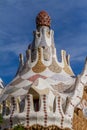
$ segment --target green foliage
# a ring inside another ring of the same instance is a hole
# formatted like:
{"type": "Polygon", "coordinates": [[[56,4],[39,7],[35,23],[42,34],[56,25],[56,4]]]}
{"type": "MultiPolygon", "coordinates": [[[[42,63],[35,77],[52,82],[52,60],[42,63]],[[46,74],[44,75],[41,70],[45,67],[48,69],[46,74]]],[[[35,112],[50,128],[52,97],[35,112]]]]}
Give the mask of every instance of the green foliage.
{"type": "Polygon", "coordinates": [[[16,126],[12,129],[15,130],[25,130],[25,129],[21,124],[16,126]]]}
{"type": "Polygon", "coordinates": [[[1,113],[0,116],[0,124],[3,123],[3,118],[1,113]]]}

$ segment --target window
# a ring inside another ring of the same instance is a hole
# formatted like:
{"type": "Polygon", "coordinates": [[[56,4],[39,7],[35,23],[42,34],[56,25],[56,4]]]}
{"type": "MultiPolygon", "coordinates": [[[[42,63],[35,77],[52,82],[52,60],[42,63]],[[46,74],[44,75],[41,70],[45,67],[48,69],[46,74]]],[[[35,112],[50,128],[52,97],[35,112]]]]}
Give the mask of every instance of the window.
{"type": "Polygon", "coordinates": [[[34,101],[34,109],[36,112],[39,111],[39,98],[37,99],[32,100],[34,101]]]}

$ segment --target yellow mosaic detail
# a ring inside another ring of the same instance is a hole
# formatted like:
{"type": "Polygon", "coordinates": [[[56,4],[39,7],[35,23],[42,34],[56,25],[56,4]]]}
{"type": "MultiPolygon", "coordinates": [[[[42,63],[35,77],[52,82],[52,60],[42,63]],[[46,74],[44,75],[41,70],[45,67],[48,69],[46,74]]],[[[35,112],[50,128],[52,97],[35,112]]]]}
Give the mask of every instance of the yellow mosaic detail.
{"type": "Polygon", "coordinates": [[[42,62],[41,60],[42,56],[41,52],[41,48],[38,48],[38,60],[36,64],[32,69],[35,73],[39,73],[44,71],[46,68],[46,67],[42,62]]]}
{"type": "Polygon", "coordinates": [[[63,69],[65,72],[71,75],[75,75],[74,74],[70,68],[69,69],[68,65],[65,65],[63,69]]]}
{"type": "Polygon", "coordinates": [[[51,71],[56,73],[60,73],[62,69],[57,63],[53,57],[52,60],[52,64],[48,67],[51,71]]]}
{"type": "MultiPolygon", "coordinates": [[[[31,125],[33,126],[28,127],[30,126],[24,127],[23,126],[24,130],[71,130],[68,128],[62,129],[54,125],[46,127],[39,125],[31,125]]],[[[8,128],[5,130],[14,130],[14,128],[12,129],[13,128],[9,129],[8,128]]]]}
{"type": "MultiPolygon", "coordinates": [[[[61,54],[62,52],[62,58],[64,65],[64,66],[63,70],[70,75],[74,75],[74,74],[67,62],[66,53],[66,51],[62,50],[61,54]]],[[[68,62],[69,62],[69,61],[68,60],[68,62]]]]}
{"type": "Polygon", "coordinates": [[[71,75],[74,75],[73,71],[68,67],[70,67],[67,63],[65,59],[64,62],[64,66],[63,70],[67,73],[71,75]]]}
{"type": "Polygon", "coordinates": [[[73,130],[87,130],[87,120],[83,115],[83,114],[82,110],[78,110],[78,113],[74,113],[73,124],[73,130]]]}
{"type": "Polygon", "coordinates": [[[30,127],[29,130],[69,130],[71,129],[67,128],[62,129],[57,126],[53,125],[46,127],[39,125],[34,125],[30,127]]]}
{"type": "MultiPolygon", "coordinates": [[[[73,124],[73,130],[87,130],[87,118],[85,118],[81,109],[76,108],[74,113],[73,124]]],[[[85,99],[87,102],[87,88],[85,87],[82,100],[85,99]]]]}

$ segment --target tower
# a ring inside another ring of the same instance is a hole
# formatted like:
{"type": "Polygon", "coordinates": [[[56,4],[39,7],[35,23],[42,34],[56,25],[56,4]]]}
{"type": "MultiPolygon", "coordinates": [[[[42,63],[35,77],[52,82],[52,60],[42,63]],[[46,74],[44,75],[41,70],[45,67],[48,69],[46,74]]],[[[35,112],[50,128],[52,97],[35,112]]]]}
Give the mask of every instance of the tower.
{"type": "MultiPolygon", "coordinates": [[[[70,56],[66,54],[66,51],[62,50],[61,53],[61,62],[58,61],[56,51],[54,40],[54,32],[51,28],[51,19],[47,12],[43,11],[42,11],[37,15],[36,20],[36,29],[33,33],[34,37],[32,42],[28,47],[26,51],[26,58],[25,62],[22,54],[19,55],[19,65],[18,70],[14,79],[6,87],[0,96],[1,110],[3,117],[3,123],[1,124],[2,130],[6,129],[11,129],[18,125],[18,124],[22,124],[25,129],[49,129],[53,130],[60,129],[58,130],[64,129],[68,130],[73,128],[75,125],[75,119],[73,123],[74,116],[74,112],[76,111],[78,113],[79,108],[82,112],[80,106],[82,102],[84,91],[84,89],[87,84],[87,78],[86,80],[87,72],[87,60],[83,71],[84,72],[77,77],[76,78],[71,68],[69,60],[70,56]]],[[[85,106],[84,112],[84,116],[86,116],[86,108],[85,106]]]]}

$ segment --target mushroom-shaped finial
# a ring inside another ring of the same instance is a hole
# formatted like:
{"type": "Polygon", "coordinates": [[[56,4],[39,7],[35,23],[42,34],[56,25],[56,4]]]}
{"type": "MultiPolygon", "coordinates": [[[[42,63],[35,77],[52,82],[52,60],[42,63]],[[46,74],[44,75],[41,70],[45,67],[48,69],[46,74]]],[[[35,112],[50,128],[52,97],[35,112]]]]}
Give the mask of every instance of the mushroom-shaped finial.
{"type": "Polygon", "coordinates": [[[36,27],[38,28],[40,26],[46,26],[50,27],[51,22],[51,18],[50,17],[46,11],[42,11],[37,15],[36,20],[36,27]]]}

